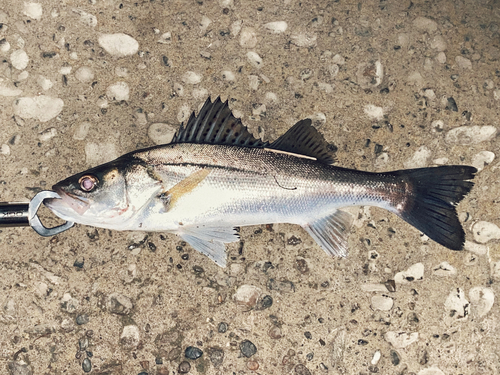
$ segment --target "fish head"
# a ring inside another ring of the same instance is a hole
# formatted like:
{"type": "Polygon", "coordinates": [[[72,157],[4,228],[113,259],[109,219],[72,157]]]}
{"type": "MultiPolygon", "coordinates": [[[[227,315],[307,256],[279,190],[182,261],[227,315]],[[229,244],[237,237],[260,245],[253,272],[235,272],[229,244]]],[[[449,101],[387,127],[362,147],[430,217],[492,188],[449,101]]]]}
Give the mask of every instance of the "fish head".
{"type": "Polygon", "coordinates": [[[124,168],[118,162],[114,161],[74,175],[59,182],[53,186],[53,190],[62,198],[46,199],[43,203],[58,216],[65,220],[87,225],[111,228],[116,225],[122,224],[128,217],[129,206],[124,168]]]}

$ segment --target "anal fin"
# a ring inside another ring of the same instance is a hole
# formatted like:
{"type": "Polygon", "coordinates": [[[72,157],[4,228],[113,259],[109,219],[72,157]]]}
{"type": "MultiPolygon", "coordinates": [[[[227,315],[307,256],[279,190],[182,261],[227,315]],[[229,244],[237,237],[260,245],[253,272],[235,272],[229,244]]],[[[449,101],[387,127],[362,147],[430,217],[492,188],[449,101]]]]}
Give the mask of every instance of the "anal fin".
{"type": "Polygon", "coordinates": [[[333,256],[339,256],[343,257],[347,256],[348,248],[348,243],[347,239],[352,221],[352,216],[347,212],[336,210],[334,213],[328,216],[317,219],[302,226],[327,254],[333,256]]]}

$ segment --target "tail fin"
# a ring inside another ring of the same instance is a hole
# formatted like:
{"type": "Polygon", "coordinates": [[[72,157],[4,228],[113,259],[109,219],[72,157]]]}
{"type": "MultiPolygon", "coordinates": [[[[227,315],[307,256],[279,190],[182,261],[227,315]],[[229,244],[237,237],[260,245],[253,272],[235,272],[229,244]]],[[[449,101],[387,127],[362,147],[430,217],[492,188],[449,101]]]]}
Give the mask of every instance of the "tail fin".
{"type": "Polygon", "coordinates": [[[399,216],[438,243],[452,250],[462,250],[465,240],[465,233],[459,221],[455,206],[462,200],[473,187],[473,182],[467,180],[473,179],[477,169],[469,166],[442,166],[438,167],[395,171],[391,173],[406,181],[412,189],[408,196],[408,200],[401,211],[396,212],[399,216]]]}

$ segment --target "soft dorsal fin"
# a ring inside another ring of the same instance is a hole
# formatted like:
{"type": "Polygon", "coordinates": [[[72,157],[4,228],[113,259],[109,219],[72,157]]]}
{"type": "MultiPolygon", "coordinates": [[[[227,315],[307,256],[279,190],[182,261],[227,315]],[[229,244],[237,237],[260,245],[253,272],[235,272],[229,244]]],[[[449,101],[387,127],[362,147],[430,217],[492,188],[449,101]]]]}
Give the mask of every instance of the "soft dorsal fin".
{"type": "Polygon", "coordinates": [[[228,102],[222,102],[219,96],[212,104],[210,97],[208,98],[197,116],[193,112],[184,128],[183,123],[171,142],[173,143],[193,143],[218,144],[251,147],[266,147],[268,143],[255,138],[241,122],[241,120],[234,117],[228,105],[228,102]]]}
{"type": "Polygon", "coordinates": [[[311,125],[311,119],[305,119],[298,122],[284,134],[268,146],[268,148],[308,156],[315,158],[319,161],[328,164],[333,164],[335,161],[335,157],[329,149],[329,145],[325,140],[322,134],[318,132],[318,130],[311,125]]]}

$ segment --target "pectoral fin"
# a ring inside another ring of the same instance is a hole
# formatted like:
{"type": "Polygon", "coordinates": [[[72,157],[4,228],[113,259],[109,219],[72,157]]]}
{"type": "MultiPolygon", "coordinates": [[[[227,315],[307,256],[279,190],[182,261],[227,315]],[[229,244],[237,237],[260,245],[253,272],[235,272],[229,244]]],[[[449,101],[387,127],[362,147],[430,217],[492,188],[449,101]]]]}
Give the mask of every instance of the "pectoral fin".
{"type": "Polygon", "coordinates": [[[347,212],[336,210],[333,214],[313,221],[303,225],[303,227],[323,249],[328,254],[332,256],[337,256],[346,257],[348,250],[348,244],[347,239],[352,221],[352,216],[347,212]]]}
{"type": "Polygon", "coordinates": [[[193,190],[208,176],[211,171],[210,169],[200,169],[182,180],[175,185],[171,188],[166,191],[161,193],[158,197],[163,203],[165,207],[165,211],[167,211],[176,204],[177,201],[184,195],[189,193],[193,190]]]}
{"type": "Polygon", "coordinates": [[[206,255],[221,267],[226,267],[226,249],[224,243],[234,242],[239,240],[239,236],[233,227],[217,227],[201,225],[192,225],[190,226],[184,226],[177,234],[187,242],[196,250],[206,255]]]}

